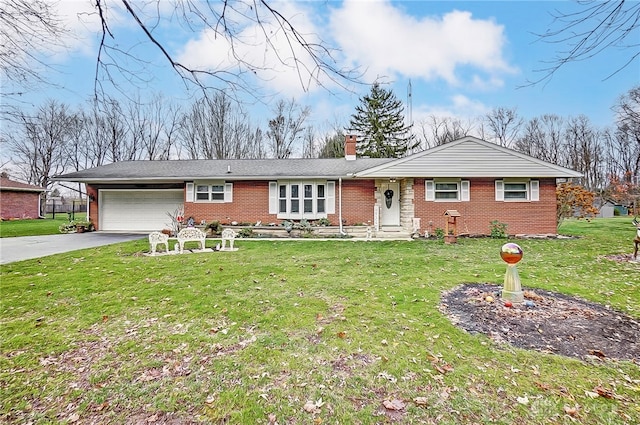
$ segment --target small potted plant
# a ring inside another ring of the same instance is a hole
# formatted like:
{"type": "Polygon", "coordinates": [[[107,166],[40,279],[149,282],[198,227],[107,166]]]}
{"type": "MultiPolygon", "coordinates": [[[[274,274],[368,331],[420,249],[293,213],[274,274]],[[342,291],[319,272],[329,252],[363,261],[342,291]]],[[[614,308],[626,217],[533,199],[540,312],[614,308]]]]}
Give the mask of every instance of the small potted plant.
{"type": "Polygon", "coordinates": [[[94,225],[91,221],[77,221],[75,222],[76,232],[79,233],[90,232],[95,230],[94,225]]]}

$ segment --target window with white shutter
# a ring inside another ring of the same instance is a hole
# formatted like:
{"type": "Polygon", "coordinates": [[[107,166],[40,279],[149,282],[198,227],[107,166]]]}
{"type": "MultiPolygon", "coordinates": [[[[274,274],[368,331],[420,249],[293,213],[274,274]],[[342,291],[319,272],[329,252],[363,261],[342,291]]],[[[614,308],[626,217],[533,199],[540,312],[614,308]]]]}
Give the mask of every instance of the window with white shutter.
{"type": "Polygon", "coordinates": [[[512,202],[533,201],[539,201],[539,180],[520,180],[506,179],[504,180],[495,180],[495,197],[496,201],[512,202]]]}
{"type": "Polygon", "coordinates": [[[222,181],[197,181],[193,183],[187,183],[187,198],[192,200],[187,202],[207,203],[229,203],[233,201],[233,183],[229,183],[222,181]]]}

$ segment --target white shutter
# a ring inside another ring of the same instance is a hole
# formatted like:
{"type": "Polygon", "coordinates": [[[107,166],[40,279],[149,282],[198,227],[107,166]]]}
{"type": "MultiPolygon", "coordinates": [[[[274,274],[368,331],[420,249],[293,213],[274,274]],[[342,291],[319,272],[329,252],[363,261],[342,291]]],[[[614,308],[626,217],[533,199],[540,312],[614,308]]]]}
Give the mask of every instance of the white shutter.
{"type": "Polygon", "coordinates": [[[425,180],[425,201],[434,201],[435,199],[435,188],[434,181],[432,180],[425,180]]]}
{"type": "Polygon", "coordinates": [[[335,206],[336,199],[335,192],[335,181],[327,181],[326,205],[326,210],[327,214],[335,214],[336,209],[335,206]]]}
{"type": "Polygon", "coordinates": [[[194,197],[195,193],[194,188],[194,183],[186,183],[186,197],[185,202],[194,202],[194,197]]]}
{"type": "Polygon", "coordinates": [[[498,201],[504,201],[504,182],[501,180],[496,180],[495,183],[495,200],[498,201]]]}
{"type": "Polygon", "coordinates": [[[278,214],[278,183],[275,181],[271,181],[269,184],[269,214],[278,214]]]}
{"type": "Polygon", "coordinates": [[[225,203],[229,203],[233,202],[233,183],[225,183],[224,188],[224,201],[225,203]]]}
{"type": "Polygon", "coordinates": [[[470,182],[467,180],[462,180],[461,183],[461,201],[470,201],[470,182]]]}
{"type": "Polygon", "coordinates": [[[539,181],[537,180],[531,180],[530,183],[530,200],[533,201],[539,201],[539,181]]]}

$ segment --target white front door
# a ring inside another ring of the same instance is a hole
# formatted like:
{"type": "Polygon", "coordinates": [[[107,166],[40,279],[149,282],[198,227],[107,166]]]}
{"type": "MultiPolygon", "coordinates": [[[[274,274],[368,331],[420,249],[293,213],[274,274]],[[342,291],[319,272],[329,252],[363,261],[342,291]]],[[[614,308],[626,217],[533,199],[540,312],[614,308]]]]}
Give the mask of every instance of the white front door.
{"type": "Polygon", "coordinates": [[[400,226],[400,187],[398,182],[383,183],[380,188],[381,192],[381,204],[380,208],[381,224],[383,226],[400,226]]]}

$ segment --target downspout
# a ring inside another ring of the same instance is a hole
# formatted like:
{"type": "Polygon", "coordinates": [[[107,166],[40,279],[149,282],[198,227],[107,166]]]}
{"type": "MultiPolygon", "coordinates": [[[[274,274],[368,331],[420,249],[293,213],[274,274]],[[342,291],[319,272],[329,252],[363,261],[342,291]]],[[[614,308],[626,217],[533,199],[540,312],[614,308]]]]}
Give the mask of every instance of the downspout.
{"type": "Polygon", "coordinates": [[[86,204],[86,218],[87,222],[89,222],[91,221],[89,213],[90,211],[90,204],[91,200],[89,195],[87,193],[86,204]]]}
{"type": "Polygon", "coordinates": [[[43,211],[42,206],[42,200],[43,194],[46,192],[41,192],[38,196],[38,218],[41,219],[46,219],[46,214],[44,215],[40,212],[43,211]]]}
{"type": "Polygon", "coordinates": [[[339,232],[341,236],[345,236],[347,234],[346,233],[343,228],[342,211],[342,179],[340,176],[339,181],[339,232]]]}

